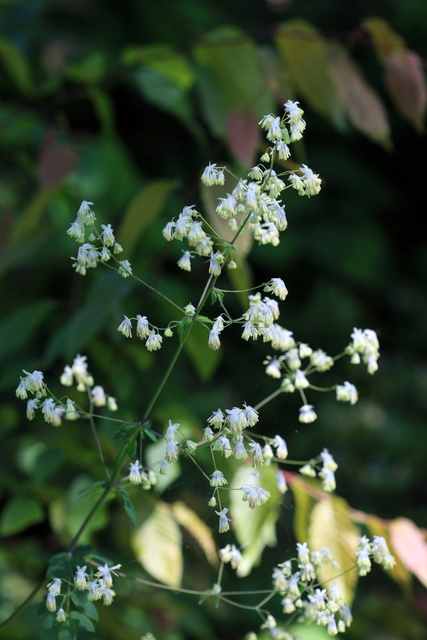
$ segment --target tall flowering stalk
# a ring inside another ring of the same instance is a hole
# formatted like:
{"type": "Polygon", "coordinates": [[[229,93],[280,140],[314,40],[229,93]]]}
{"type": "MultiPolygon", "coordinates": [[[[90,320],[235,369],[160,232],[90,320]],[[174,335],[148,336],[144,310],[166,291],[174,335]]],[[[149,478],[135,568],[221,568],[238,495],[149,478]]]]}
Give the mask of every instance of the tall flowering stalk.
{"type": "MultiPolygon", "coordinates": [[[[66,388],[74,386],[83,396],[81,404],[65,396],[55,398],[40,371],[24,372],[15,394],[27,402],[27,418],[33,421],[39,411],[46,422],[58,427],[64,421],[89,420],[107,478],[100,497],[81,525],[61,562],[54,561],[55,573],[47,586],[46,606],[59,625],[68,624],[74,591],[84,592],[90,602],[102,600],[105,606],[114,602],[113,577],[125,577],[121,565],[98,564],[87,550],[81,558],[78,543],[91,518],[112,492],[120,491],[127,511],[132,515],[131,499],[123,486],[141,485],[146,491],[156,484],[158,476],[168,475],[171,464],[183,456],[195,464],[211,494],[208,505],[213,508],[211,524],[216,520],[219,535],[231,531],[233,524],[227,504],[231,478],[227,478],[223,460],[233,458],[241,465],[252,465],[251,480],[237,488],[248,509],[261,509],[271,498],[271,491],[261,485],[259,470],[261,466],[299,464],[300,474],[319,478],[324,491],[331,492],[335,490],[337,465],[326,447],[316,458],[298,463],[289,459],[284,433],[270,437],[262,433],[262,407],[284,393],[297,393],[301,401],[297,420],[308,425],[318,418],[312,399],[314,392],[321,391],[335,393],[337,401],[353,404],[358,400],[357,388],[349,381],[323,388],[312,385],[311,375],[329,371],[338,359],[347,356],[353,364],[364,363],[371,375],[378,369],[379,343],[374,330],[354,328],[349,343],[341,353],[333,357],[296,339],[291,331],[279,324],[280,306],[289,293],[284,281],[275,275],[249,291],[247,308],[241,316],[234,318],[228,312],[224,299],[235,292],[218,287],[219,280],[228,269],[236,269],[236,240],[249,233],[258,244],[277,246],[288,225],[283,197],[287,189],[295,189],[300,196],[313,197],[321,191],[321,178],[304,164],[296,170],[275,173],[276,161],[285,162],[291,155],[290,145],[302,138],[306,125],[297,102],[287,101],[281,117],[266,115],[260,122],[270,146],[244,179],[237,179],[233,190],[217,201],[216,214],[227,222],[234,235],[228,242],[216,232],[194,205],[187,206],[163,228],[164,240],[186,243],[177,266],[188,274],[198,260],[206,271],[207,281],[196,306],[190,303],[183,308],[160,292],[156,292],[181,312],[181,318],[170,322],[167,327],[157,327],[146,308],[134,317],[125,316],[117,329],[124,339],[142,341],[148,351],[156,352],[177,334],[178,340],[171,361],[138,422],[126,423],[109,415],[118,410],[117,403],[90,374],[86,356],[77,355],[72,363],[65,366],[59,382],[66,388]],[[197,442],[187,439],[173,416],[165,426],[163,456],[155,465],[144,464],[142,453],[137,457],[135,444],[142,436],[157,437],[151,427],[151,413],[174,369],[186,341],[196,323],[205,326],[207,345],[214,350],[220,349],[223,332],[232,325],[239,326],[243,345],[259,338],[271,352],[264,357],[265,373],[276,381],[276,390],[252,406],[244,401],[243,406],[212,408],[197,442]],[[118,452],[113,466],[105,457],[96,427],[97,411],[108,411],[102,416],[117,423],[119,433],[126,441],[118,452]],[[212,466],[208,470],[196,460],[201,449],[209,449],[212,466]],[[206,315],[206,302],[212,297],[218,304],[217,316],[211,318],[206,315]],[[130,458],[125,477],[120,477],[127,454],[130,458]]],[[[298,543],[296,559],[285,560],[274,567],[272,588],[258,606],[251,607],[261,616],[261,629],[266,629],[272,638],[293,639],[286,623],[280,625],[264,605],[275,596],[280,597],[284,615],[326,626],[330,636],[344,631],[351,622],[351,613],[336,583],[322,584],[319,577],[321,566],[334,562],[328,549],[311,550],[306,543],[298,543]]],[[[73,267],[80,276],[104,264],[124,278],[133,278],[154,291],[154,287],[136,277],[129,261],[117,258],[124,249],[117,243],[110,223],[98,229],[92,202],[83,201],[67,233],[80,244],[73,267]]],[[[365,537],[361,538],[354,565],[363,576],[371,569],[371,559],[389,569],[395,564],[384,539],[376,536],[372,542],[365,537]]],[[[225,600],[221,582],[225,564],[238,571],[243,556],[234,544],[228,544],[219,551],[220,567],[218,578],[211,591],[199,594],[225,600]]],[[[200,179],[207,186],[224,185],[227,168],[209,163],[200,179]]],[[[278,466],[276,491],[279,496],[287,491],[285,476],[278,466]]]]}

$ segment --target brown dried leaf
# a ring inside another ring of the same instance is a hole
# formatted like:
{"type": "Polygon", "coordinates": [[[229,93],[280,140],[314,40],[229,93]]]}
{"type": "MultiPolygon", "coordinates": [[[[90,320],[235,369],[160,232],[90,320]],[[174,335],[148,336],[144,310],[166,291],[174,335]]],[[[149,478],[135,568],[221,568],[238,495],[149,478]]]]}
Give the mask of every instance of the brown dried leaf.
{"type": "Polygon", "coordinates": [[[342,105],[352,125],[373,141],[378,142],[386,147],[390,147],[390,130],[386,110],[377,93],[369,86],[356,65],[351,59],[343,47],[335,43],[328,47],[329,66],[342,105]]]}
{"type": "Polygon", "coordinates": [[[404,518],[397,518],[390,523],[390,536],[394,552],[396,553],[402,562],[420,581],[423,585],[427,587],[427,543],[421,531],[411,520],[404,518]]]}
{"type": "Polygon", "coordinates": [[[420,57],[416,53],[409,50],[396,50],[390,54],[386,64],[385,77],[385,83],[396,106],[404,118],[410,121],[418,131],[423,131],[423,121],[427,104],[427,92],[425,76],[420,57]]]}

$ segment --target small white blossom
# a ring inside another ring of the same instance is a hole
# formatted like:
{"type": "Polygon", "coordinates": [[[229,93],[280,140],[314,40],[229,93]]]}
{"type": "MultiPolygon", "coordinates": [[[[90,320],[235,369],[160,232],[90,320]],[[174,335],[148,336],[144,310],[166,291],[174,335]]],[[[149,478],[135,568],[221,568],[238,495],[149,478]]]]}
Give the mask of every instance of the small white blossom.
{"type": "Polygon", "coordinates": [[[120,333],[122,333],[125,337],[130,338],[132,337],[132,324],[130,319],[126,316],[124,316],[124,320],[121,323],[117,329],[120,333]]]}
{"type": "Polygon", "coordinates": [[[276,456],[282,460],[286,459],[288,455],[288,451],[287,446],[285,440],[278,435],[276,435],[273,441],[273,445],[276,449],[276,456]]]}
{"type": "Polygon", "coordinates": [[[295,388],[300,390],[303,389],[307,388],[309,386],[309,382],[304,373],[299,369],[296,371],[294,383],[295,388]]]}
{"type": "Polygon", "coordinates": [[[344,402],[350,402],[352,405],[356,403],[358,399],[358,393],[356,387],[346,380],[343,385],[337,385],[336,390],[336,400],[344,402]]]}
{"type": "Polygon", "coordinates": [[[161,348],[161,344],[163,340],[162,336],[153,329],[150,333],[146,341],[145,346],[146,347],[148,351],[153,351],[157,350],[161,348]]]}
{"type": "Polygon", "coordinates": [[[28,420],[30,420],[34,419],[35,415],[35,411],[38,407],[40,401],[37,397],[33,399],[29,399],[27,402],[26,416],[28,420]]]}
{"type": "Polygon", "coordinates": [[[103,230],[102,235],[101,233],[103,243],[108,247],[113,246],[115,242],[115,238],[114,235],[113,230],[110,224],[106,225],[102,224],[101,226],[103,230]]]}
{"type": "Polygon", "coordinates": [[[211,476],[210,485],[214,487],[223,486],[228,483],[224,476],[222,472],[218,470],[217,470],[213,472],[211,476]]]}
{"type": "Polygon", "coordinates": [[[219,512],[215,511],[215,512],[219,517],[219,533],[223,533],[228,531],[230,527],[229,526],[229,520],[227,516],[226,515],[228,511],[228,508],[224,508],[219,512]]]}
{"type": "Polygon", "coordinates": [[[55,403],[53,399],[51,398],[47,398],[43,403],[41,407],[41,412],[43,413],[45,421],[49,423],[53,423],[55,418],[54,412],[55,408],[55,403]]]}
{"type": "Polygon", "coordinates": [[[98,385],[99,386],[94,386],[91,391],[91,394],[93,402],[95,406],[105,406],[107,403],[107,401],[105,393],[103,387],[98,385]]]}
{"type": "Polygon", "coordinates": [[[182,256],[178,262],[178,267],[179,267],[183,270],[190,272],[191,270],[191,255],[189,251],[183,251],[183,255],[182,256]]]}
{"type": "Polygon", "coordinates": [[[98,577],[105,588],[112,588],[112,578],[111,574],[117,575],[114,571],[121,568],[121,564],[116,565],[112,567],[108,567],[108,563],[103,566],[98,566],[98,570],[95,575],[98,577]]]}
{"type": "Polygon", "coordinates": [[[207,186],[220,185],[224,185],[225,178],[224,177],[224,173],[223,169],[217,169],[217,165],[209,162],[209,165],[205,169],[202,175],[201,179],[203,183],[207,186]]]}
{"type": "Polygon", "coordinates": [[[303,423],[310,423],[316,420],[317,416],[314,410],[312,405],[303,405],[299,410],[299,421],[303,423]]]}
{"type": "Polygon", "coordinates": [[[84,567],[77,566],[76,575],[75,573],[74,581],[76,588],[80,590],[86,590],[88,587],[88,580],[87,582],[88,575],[86,571],[87,566],[82,566],[84,567]]]}
{"type": "Polygon", "coordinates": [[[136,331],[137,337],[141,339],[145,339],[149,336],[150,332],[150,330],[148,320],[146,316],[142,316],[138,314],[136,317],[137,321],[136,331]]]}
{"type": "Polygon", "coordinates": [[[142,483],[142,476],[141,472],[142,466],[138,459],[135,462],[130,464],[129,480],[132,484],[137,485],[142,483]]]}

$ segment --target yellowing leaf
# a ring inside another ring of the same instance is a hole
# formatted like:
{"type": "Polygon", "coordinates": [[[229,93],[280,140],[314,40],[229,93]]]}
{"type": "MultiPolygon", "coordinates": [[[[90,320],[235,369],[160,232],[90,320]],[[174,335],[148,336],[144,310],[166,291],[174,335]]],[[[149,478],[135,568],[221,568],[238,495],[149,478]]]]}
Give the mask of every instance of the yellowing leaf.
{"type": "Polygon", "coordinates": [[[341,498],[331,496],[318,502],[311,511],[308,541],[310,549],[317,550],[323,547],[329,547],[333,560],[339,562],[341,568],[338,572],[332,570],[332,564],[323,565],[318,573],[321,582],[328,582],[328,586],[335,580],[343,594],[346,603],[351,604],[354,596],[354,591],[358,576],[357,569],[349,571],[356,564],[355,555],[357,548],[360,531],[350,518],[348,504],[341,498]],[[346,572],[335,579],[333,576],[346,572]]]}
{"type": "Polygon", "coordinates": [[[260,561],[265,546],[273,546],[277,543],[275,529],[279,511],[279,503],[282,497],[277,490],[277,484],[274,475],[277,470],[275,465],[259,467],[259,478],[254,478],[252,466],[242,464],[233,478],[230,488],[230,513],[236,537],[242,548],[243,563],[237,568],[237,575],[242,577],[249,574],[253,566],[260,561]],[[250,510],[247,502],[243,502],[242,497],[243,493],[239,489],[245,484],[251,484],[257,486],[258,482],[272,495],[265,504],[250,510]]]}
{"type": "Polygon", "coordinates": [[[396,33],[384,19],[376,17],[367,18],[363,23],[363,27],[367,30],[373,41],[379,57],[382,62],[386,62],[393,50],[405,48],[405,42],[403,38],[396,33]]]}
{"type": "Polygon", "coordinates": [[[276,44],[292,77],[293,82],[303,97],[314,109],[334,122],[337,126],[343,124],[342,111],[332,77],[330,72],[325,43],[322,34],[306,21],[300,20],[292,20],[281,25],[276,34],[276,44]]]}
{"type": "Polygon", "coordinates": [[[299,476],[295,474],[292,478],[290,485],[295,501],[295,513],[293,522],[294,526],[295,536],[299,542],[303,542],[308,540],[308,531],[310,520],[310,512],[316,500],[308,494],[305,488],[308,483],[308,479],[303,479],[299,476]]]}
{"type": "Polygon", "coordinates": [[[390,570],[387,571],[388,576],[389,575],[404,588],[407,590],[411,582],[411,576],[409,571],[396,553],[393,553],[393,547],[389,530],[389,527],[387,523],[375,517],[371,517],[366,523],[372,535],[382,536],[385,539],[390,551],[395,558],[396,562],[395,566],[390,570]]]}
{"type": "Polygon", "coordinates": [[[160,581],[171,586],[179,586],[181,582],[183,566],[181,533],[178,525],[172,514],[171,509],[166,503],[159,502],[142,526],[137,529],[132,538],[132,546],[144,569],[160,581]]]}
{"type": "Polygon", "coordinates": [[[421,531],[411,520],[404,518],[400,518],[393,520],[390,524],[390,537],[392,545],[391,553],[395,552],[402,562],[420,581],[423,585],[427,587],[427,543],[421,531]]]}
{"type": "Polygon", "coordinates": [[[385,81],[390,94],[397,108],[403,117],[410,121],[420,133],[423,129],[423,123],[427,102],[427,92],[425,76],[422,62],[419,56],[414,52],[407,50],[396,50],[389,57],[386,64],[385,81]]]}
{"type": "Polygon", "coordinates": [[[218,564],[218,556],[215,544],[212,535],[212,530],[199,517],[194,511],[181,502],[175,502],[172,506],[172,511],[175,518],[180,525],[189,531],[199,544],[204,552],[208,561],[215,566],[218,564]]]}
{"type": "Polygon", "coordinates": [[[142,188],[131,201],[126,211],[121,224],[117,233],[118,240],[123,245],[126,250],[126,255],[130,256],[143,231],[154,218],[161,213],[166,199],[170,192],[172,187],[172,182],[168,180],[157,180],[142,188]]]}
{"type": "Polygon", "coordinates": [[[354,127],[371,139],[390,148],[390,132],[387,113],[383,104],[376,92],[368,84],[355,64],[351,59],[344,48],[336,43],[331,44],[328,48],[328,56],[331,73],[342,105],[348,118],[354,127]]]}

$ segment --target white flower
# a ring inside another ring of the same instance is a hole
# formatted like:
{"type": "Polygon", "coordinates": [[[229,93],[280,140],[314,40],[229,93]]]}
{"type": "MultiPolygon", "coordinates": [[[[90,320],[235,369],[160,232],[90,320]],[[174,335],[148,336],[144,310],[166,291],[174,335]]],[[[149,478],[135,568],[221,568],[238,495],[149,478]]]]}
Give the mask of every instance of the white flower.
{"type": "Polygon", "coordinates": [[[323,490],[327,492],[331,492],[335,490],[336,486],[335,476],[332,470],[327,468],[323,468],[319,473],[319,475],[322,479],[322,486],[323,490]]]}
{"type": "Polygon", "coordinates": [[[51,398],[47,398],[43,403],[41,407],[41,412],[43,413],[45,421],[49,423],[53,423],[55,418],[54,409],[55,411],[55,403],[53,399],[51,398]]]}
{"type": "Polygon", "coordinates": [[[162,475],[166,476],[170,474],[168,474],[168,464],[166,460],[167,459],[162,459],[159,465],[158,472],[161,476],[162,475]]]}
{"type": "Polygon", "coordinates": [[[191,255],[189,251],[183,251],[183,254],[177,264],[183,270],[190,272],[191,270],[191,255]]]}
{"type": "Polygon", "coordinates": [[[115,570],[121,568],[121,564],[116,565],[112,567],[108,567],[108,563],[103,566],[98,566],[98,570],[95,575],[100,579],[100,581],[105,588],[112,588],[112,579],[111,572],[116,576],[115,570]]]}
{"type": "Polygon", "coordinates": [[[181,425],[178,423],[172,424],[171,420],[169,420],[169,425],[167,429],[166,433],[164,437],[167,443],[168,442],[175,440],[175,433],[181,425]]]}
{"type": "Polygon", "coordinates": [[[130,464],[130,466],[129,481],[133,484],[137,485],[142,483],[142,478],[143,480],[141,473],[142,466],[139,461],[140,460],[136,460],[135,462],[130,464]]]}
{"type": "Polygon", "coordinates": [[[225,178],[224,177],[224,173],[223,169],[216,169],[217,165],[209,162],[209,165],[205,169],[202,175],[201,179],[203,183],[207,186],[220,185],[224,185],[225,178]]]}
{"type": "Polygon", "coordinates": [[[88,596],[87,596],[89,601],[96,601],[102,598],[103,593],[104,589],[101,586],[100,581],[95,579],[96,580],[91,581],[88,586],[88,596]]]}
{"type": "Polygon", "coordinates": [[[276,478],[277,484],[277,488],[280,493],[283,494],[287,492],[288,488],[284,474],[282,471],[278,471],[275,475],[274,477],[276,478]]]}
{"type": "Polygon", "coordinates": [[[132,324],[130,319],[126,316],[124,316],[124,320],[121,323],[117,329],[118,331],[128,338],[132,337],[132,324]]]}
{"type": "Polygon", "coordinates": [[[106,225],[102,224],[101,226],[103,230],[102,234],[101,234],[103,242],[107,247],[112,246],[114,245],[115,241],[113,230],[110,224],[106,225]]]}
{"type": "Polygon", "coordinates": [[[250,450],[250,452],[253,457],[253,466],[259,466],[263,464],[264,460],[261,446],[258,443],[252,442],[248,445],[250,450]]]}
{"type": "Polygon", "coordinates": [[[369,550],[365,548],[360,548],[356,553],[357,562],[359,575],[364,577],[371,569],[371,563],[369,555],[369,550]]]}
{"type": "Polygon", "coordinates": [[[49,593],[54,594],[52,595],[56,596],[60,595],[61,589],[61,579],[57,578],[54,578],[47,586],[49,593]]]}
{"type": "Polygon", "coordinates": [[[132,270],[130,262],[128,260],[124,260],[119,262],[120,267],[119,265],[118,274],[120,275],[124,278],[128,277],[132,274],[132,270]]]}
{"type": "Polygon", "coordinates": [[[162,232],[162,234],[166,241],[170,241],[173,239],[173,235],[175,226],[175,221],[171,221],[167,223],[162,232]]]}
{"type": "Polygon", "coordinates": [[[318,371],[323,372],[328,370],[332,367],[334,363],[332,358],[326,354],[323,350],[319,349],[311,353],[310,360],[311,364],[316,367],[318,371]]]}
{"type": "Polygon", "coordinates": [[[47,596],[46,605],[47,609],[51,612],[55,612],[56,610],[56,601],[55,594],[51,592],[49,592],[47,596]]]}
{"type": "Polygon", "coordinates": [[[103,387],[98,385],[99,386],[94,386],[91,391],[91,394],[93,402],[95,406],[105,406],[107,403],[107,401],[105,393],[103,387]]]}
{"type": "Polygon", "coordinates": [[[63,608],[61,607],[58,611],[56,617],[56,621],[60,623],[67,621],[66,620],[66,614],[63,608]]]}
{"type": "Polygon", "coordinates": [[[338,633],[337,625],[336,624],[334,614],[331,614],[328,618],[328,634],[331,635],[337,635],[338,633]]]}
{"type": "Polygon", "coordinates": [[[271,358],[271,356],[267,356],[266,362],[265,360],[263,364],[267,364],[266,370],[266,374],[274,378],[279,379],[280,379],[281,375],[281,365],[278,359],[274,358],[271,358]]]}
{"type": "Polygon", "coordinates": [[[217,409],[219,410],[213,412],[211,416],[207,419],[208,424],[212,425],[213,427],[218,429],[221,428],[225,417],[221,409],[217,409]]]}
{"type": "Polygon", "coordinates": [[[286,459],[288,455],[288,451],[287,446],[285,440],[278,435],[276,435],[273,441],[273,445],[276,449],[276,454],[278,458],[282,459],[286,459]]]}
{"type": "Polygon", "coordinates": [[[36,399],[29,399],[27,402],[26,416],[28,420],[30,420],[34,419],[35,415],[35,409],[37,409],[40,402],[38,398],[34,398],[36,399]]]}
{"type": "Polygon", "coordinates": [[[153,351],[157,350],[161,348],[161,344],[163,340],[162,336],[159,334],[154,330],[152,330],[149,335],[145,344],[145,348],[146,347],[148,351],[153,351]]]}
{"type": "Polygon", "coordinates": [[[169,464],[176,461],[178,459],[179,445],[178,441],[172,441],[174,440],[167,442],[166,449],[165,459],[169,464]]]}
{"type": "Polygon", "coordinates": [[[219,512],[215,511],[215,512],[219,517],[219,533],[223,533],[228,531],[230,527],[229,526],[229,520],[227,516],[226,515],[228,511],[228,508],[224,508],[219,512]]]}
{"type": "Polygon", "coordinates": [[[66,365],[63,372],[60,377],[60,383],[65,386],[72,386],[73,382],[73,373],[71,367],[68,365],[66,365]]]}
{"type": "Polygon", "coordinates": [[[264,292],[270,292],[270,291],[280,299],[283,300],[287,297],[288,291],[282,279],[278,278],[272,278],[270,282],[264,287],[264,292]]]}
{"type": "Polygon", "coordinates": [[[310,551],[306,542],[303,543],[298,543],[296,544],[298,552],[298,559],[299,563],[304,564],[308,563],[309,561],[309,557],[310,551]]]}
{"type": "Polygon", "coordinates": [[[43,373],[36,370],[30,373],[24,370],[24,372],[27,376],[24,381],[27,390],[32,393],[43,392],[44,383],[43,380],[43,373]]]}
{"type": "Polygon", "coordinates": [[[312,405],[303,405],[299,410],[299,421],[303,423],[310,423],[316,420],[317,416],[314,410],[312,405]]]}
{"type": "Polygon", "coordinates": [[[337,385],[336,390],[336,397],[337,401],[350,402],[352,405],[356,403],[358,399],[358,393],[356,387],[346,380],[343,385],[337,385]]]}
{"type": "Polygon", "coordinates": [[[74,582],[76,586],[77,589],[82,590],[86,590],[88,587],[88,580],[87,582],[88,575],[86,571],[87,566],[82,566],[84,567],[77,566],[77,570],[74,578],[74,582]]]}
{"type": "Polygon", "coordinates": [[[86,201],[82,201],[82,202],[79,209],[77,213],[77,216],[82,219],[86,217],[86,215],[91,213],[91,211],[90,207],[93,206],[93,202],[86,201]]]}
{"type": "Polygon", "coordinates": [[[291,124],[297,124],[301,119],[304,112],[301,108],[298,107],[299,103],[298,101],[294,101],[288,100],[284,105],[286,114],[287,112],[288,119],[291,124]]]}
{"type": "Polygon", "coordinates": [[[76,409],[75,402],[70,399],[67,399],[66,407],[65,412],[65,418],[68,420],[75,420],[79,417],[79,413],[76,409]]]}
{"type": "Polygon", "coordinates": [[[209,338],[208,345],[211,349],[215,350],[219,349],[221,345],[219,337],[220,330],[212,328],[209,334],[209,338]]]}
{"type": "Polygon", "coordinates": [[[309,386],[309,382],[305,375],[302,371],[298,369],[296,372],[295,376],[294,385],[296,389],[304,389],[308,387],[309,386]]]}
{"type": "Polygon", "coordinates": [[[316,473],[314,469],[310,464],[306,464],[301,467],[299,471],[302,475],[304,475],[308,477],[316,477],[316,473]]]}
{"type": "Polygon", "coordinates": [[[108,396],[107,401],[107,406],[110,411],[117,411],[118,408],[117,403],[115,398],[111,396],[108,396]]]}
{"type": "Polygon", "coordinates": [[[209,274],[212,275],[216,276],[220,275],[222,268],[223,260],[223,256],[221,252],[216,252],[215,254],[211,251],[209,270],[209,274]]]}
{"type": "Polygon", "coordinates": [[[142,316],[138,314],[136,317],[137,321],[136,333],[138,338],[143,339],[147,338],[149,336],[150,332],[149,324],[146,316],[142,316]]]}
{"type": "Polygon", "coordinates": [[[228,483],[227,482],[222,472],[218,470],[215,470],[211,475],[210,485],[213,487],[223,486],[228,483]]]}

